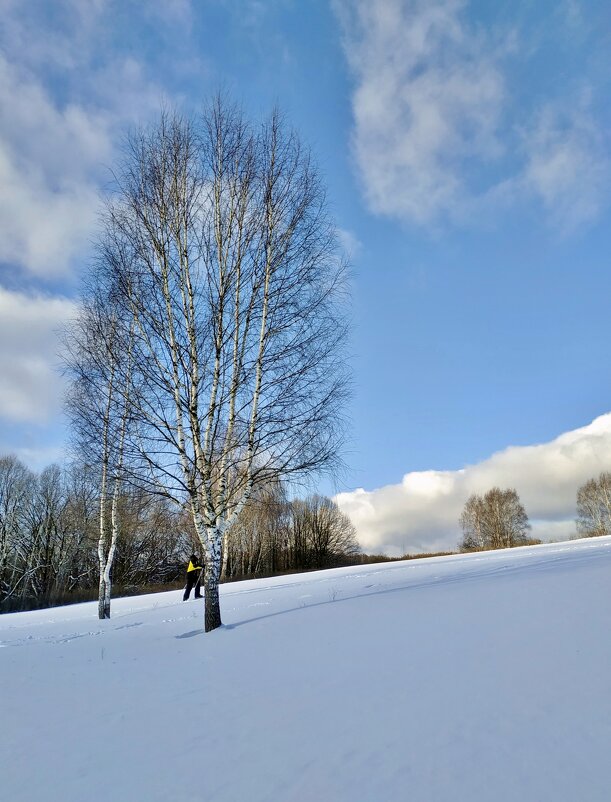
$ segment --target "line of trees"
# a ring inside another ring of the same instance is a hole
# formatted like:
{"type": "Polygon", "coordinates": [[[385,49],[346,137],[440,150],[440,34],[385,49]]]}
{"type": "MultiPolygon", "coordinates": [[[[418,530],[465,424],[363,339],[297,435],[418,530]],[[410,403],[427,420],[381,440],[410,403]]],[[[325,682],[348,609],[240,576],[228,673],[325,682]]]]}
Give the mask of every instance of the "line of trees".
{"type": "MultiPolygon", "coordinates": [[[[99,581],[98,541],[99,537],[99,490],[97,472],[85,465],[63,468],[54,464],[38,474],[29,470],[14,456],[0,457],[0,611],[30,609],[92,598],[99,581]]],[[[115,582],[122,592],[134,592],[142,587],[177,581],[184,572],[184,555],[191,548],[192,536],[183,512],[176,509],[165,500],[132,489],[118,496],[117,506],[121,519],[121,542],[113,568],[115,582]]]]}
{"type": "Polygon", "coordinates": [[[261,490],[251,502],[247,504],[230,531],[224,551],[223,574],[224,578],[232,578],[338,566],[348,564],[355,560],[360,552],[355,529],[350,520],[331,499],[319,495],[288,501],[283,486],[277,483],[261,490]]]}
{"type": "MultiPolygon", "coordinates": [[[[64,469],[54,464],[38,474],[26,468],[15,456],[0,457],[0,612],[37,608],[94,598],[99,587],[99,472],[81,463],[64,469]]],[[[223,556],[223,580],[342,565],[358,559],[359,550],[353,525],[330,499],[319,496],[289,500],[281,483],[259,490],[244,508],[229,531],[223,556]]],[[[165,586],[169,588],[183,584],[187,556],[200,546],[187,507],[177,506],[161,496],[126,486],[116,498],[116,517],[120,524],[112,570],[115,589],[120,593],[135,593],[165,586]]]]}
{"type": "MultiPolygon", "coordinates": [[[[83,464],[62,467],[53,464],[38,474],[28,469],[14,456],[0,457],[0,611],[28,609],[94,598],[99,584],[99,469],[83,464]]],[[[230,580],[389,559],[382,555],[374,556],[361,554],[353,525],[332,500],[316,494],[303,499],[289,499],[281,481],[258,488],[227,532],[223,543],[221,579],[230,580]]],[[[186,557],[200,546],[187,505],[178,506],[161,496],[127,486],[116,497],[116,518],[121,524],[112,571],[118,593],[135,593],[183,584],[186,557]]],[[[460,550],[469,551],[512,547],[540,542],[531,537],[528,517],[515,490],[494,488],[486,493],[469,497],[460,519],[463,535],[460,550]]],[[[579,488],[577,496],[577,537],[611,536],[611,473],[602,473],[579,488]]]]}

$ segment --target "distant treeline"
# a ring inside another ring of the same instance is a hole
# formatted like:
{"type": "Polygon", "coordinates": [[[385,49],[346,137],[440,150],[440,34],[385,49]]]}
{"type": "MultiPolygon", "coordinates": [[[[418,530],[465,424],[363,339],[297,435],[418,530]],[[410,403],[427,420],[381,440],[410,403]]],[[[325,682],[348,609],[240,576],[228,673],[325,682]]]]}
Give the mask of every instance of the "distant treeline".
{"type": "MultiPolygon", "coordinates": [[[[25,610],[97,598],[99,577],[99,481],[96,472],[85,465],[50,466],[38,474],[28,469],[15,456],[0,457],[0,611],[25,610]]],[[[354,564],[362,559],[351,520],[328,498],[316,495],[303,499],[288,499],[283,485],[275,484],[254,495],[226,535],[223,556],[223,581],[354,564]]],[[[188,554],[201,551],[187,509],[160,497],[135,489],[122,490],[117,508],[120,530],[113,570],[115,596],[182,586],[188,554]]]]}
{"type": "MultiPolygon", "coordinates": [[[[36,474],[13,456],[0,457],[0,612],[32,609],[98,598],[99,573],[99,478],[93,468],[83,464],[53,465],[36,474]]],[[[303,499],[289,499],[281,482],[262,488],[246,505],[224,539],[222,581],[227,581],[351,565],[449,555],[456,552],[408,554],[396,558],[360,552],[353,524],[331,499],[316,494],[303,499]]],[[[113,570],[115,596],[178,588],[183,586],[187,556],[200,548],[188,510],[164,498],[133,488],[122,491],[118,506],[120,530],[113,570]]],[[[484,495],[469,497],[460,520],[463,533],[460,551],[502,548],[541,542],[531,537],[528,519],[515,490],[493,489],[484,495]]],[[[611,535],[611,474],[604,473],[580,487],[577,499],[577,536],[611,535]]]]}

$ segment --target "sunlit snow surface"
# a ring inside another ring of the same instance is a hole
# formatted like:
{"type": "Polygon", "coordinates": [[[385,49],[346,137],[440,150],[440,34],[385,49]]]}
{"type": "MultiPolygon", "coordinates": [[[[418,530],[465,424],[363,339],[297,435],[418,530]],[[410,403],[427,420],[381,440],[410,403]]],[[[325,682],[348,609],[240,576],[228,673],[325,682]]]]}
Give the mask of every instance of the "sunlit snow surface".
{"type": "Polygon", "coordinates": [[[181,602],[181,591],[113,601],[111,621],[98,622],[95,603],[0,617],[0,799],[7,802],[181,802],[189,800],[236,802],[386,802],[392,800],[482,802],[590,802],[611,800],[611,537],[500,552],[349,568],[224,585],[221,592],[224,628],[204,635],[202,601],[181,602]]]}

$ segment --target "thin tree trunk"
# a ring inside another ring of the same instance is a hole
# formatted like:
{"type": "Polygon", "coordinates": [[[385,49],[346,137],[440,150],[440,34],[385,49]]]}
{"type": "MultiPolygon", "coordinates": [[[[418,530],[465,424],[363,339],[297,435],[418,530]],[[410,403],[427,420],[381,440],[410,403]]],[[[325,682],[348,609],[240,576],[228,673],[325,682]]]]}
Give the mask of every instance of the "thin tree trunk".
{"type": "Polygon", "coordinates": [[[105,554],[107,534],[106,519],[106,475],[107,468],[105,463],[102,468],[102,478],[100,492],[99,521],[98,557],[99,569],[98,616],[100,620],[111,617],[109,613],[106,609],[106,554],[105,554]]]}
{"type": "Polygon", "coordinates": [[[100,596],[98,610],[100,618],[110,619],[111,596],[112,590],[112,571],[119,531],[118,516],[119,484],[119,479],[116,478],[111,507],[111,541],[109,550],[106,558],[101,581],[100,596]]]}

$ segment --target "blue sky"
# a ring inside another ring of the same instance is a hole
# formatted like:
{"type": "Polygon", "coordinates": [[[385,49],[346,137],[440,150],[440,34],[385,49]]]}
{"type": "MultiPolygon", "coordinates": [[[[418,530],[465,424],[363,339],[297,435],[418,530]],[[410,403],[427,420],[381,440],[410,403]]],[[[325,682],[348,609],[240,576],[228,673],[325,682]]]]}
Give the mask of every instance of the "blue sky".
{"type": "MultiPolygon", "coordinates": [[[[562,434],[581,429],[611,409],[610,341],[611,251],[611,6],[596,0],[469,2],[458,0],[113,0],[0,0],[0,99],[3,109],[0,131],[0,452],[14,451],[36,468],[59,456],[66,437],[61,422],[61,379],[54,370],[57,328],[71,313],[78,271],[86,262],[99,198],[126,127],[153,117],[161,101],[193,109],[222,87],[257,118],[277,103],[313,150],[327,182],[329,198],[352,262],[354,332],[351,345],[355,392],[349,412],[353,425],[341,491],[381,489],[417,472],[454,472],[481,463],[502,449],[554,442],[562,434]]],[[[594,473],[608,465],[599,450],[582,470],[594,473]]],[[[515,486],[520,474],[501,477],[515,486]]]]}

